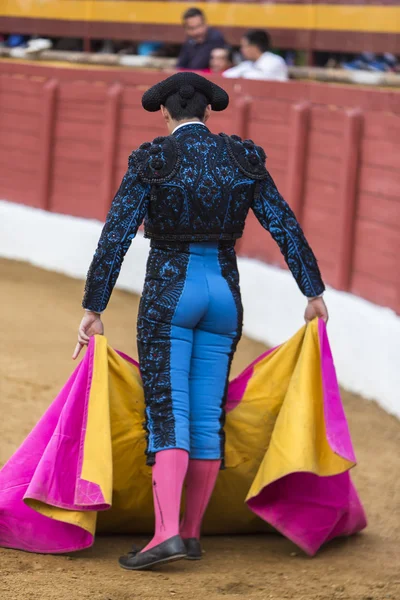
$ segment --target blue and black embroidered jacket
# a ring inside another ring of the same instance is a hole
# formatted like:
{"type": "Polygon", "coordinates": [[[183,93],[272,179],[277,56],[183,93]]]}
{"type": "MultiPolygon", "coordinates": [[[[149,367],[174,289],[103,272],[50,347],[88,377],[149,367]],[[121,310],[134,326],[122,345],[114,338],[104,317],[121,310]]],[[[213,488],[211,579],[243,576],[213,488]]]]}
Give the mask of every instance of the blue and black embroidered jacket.
{"type": "Polygon", "coordinates": [[[145,236],[157,241],[186,242],[234,240],[241,237],[249,209],[253,210],[260,223],[275,239],[301,291],[308,297],[320,295],[325,289],[315,257],[292,210],[279,193],[265,166],[265,152],[250,140],[241,140],[238,136],[214,135],[201,123],[184,126],[168,137],[158,137],[151,143],[142,144],[129,158],[127,171],[112,204],[88,273],[83,304],[84,308],[100,312],[106,307],[117,279],[125,255],[143,220],[145,227],[145,236]]]}

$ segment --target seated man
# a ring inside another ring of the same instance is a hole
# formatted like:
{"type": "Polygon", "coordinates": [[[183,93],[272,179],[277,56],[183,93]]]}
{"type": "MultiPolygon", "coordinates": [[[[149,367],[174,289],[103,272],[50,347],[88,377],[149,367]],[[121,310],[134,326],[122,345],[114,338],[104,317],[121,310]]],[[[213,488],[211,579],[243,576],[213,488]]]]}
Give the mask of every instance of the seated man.
{"type": "Polygon", "coordinates": [[[270,47],[270,36],[266,31],[260,30],[253,30],[244,35],[241,41],[241,51],[243,56],[246,60],[237,66],[231,68],[224,72],[223,76],[229,78],[240,78],[265,80],[286,81],[288,78],[288,71],[287,66],[283,58],[269,51],[270,47]]]}
{"type": "Polygon", "coordinates": [[[198,8],[190,8],[183,14],[183,22],[188,38],[183,45],[176,65],[178,69],[186,69],[194,71],[208,69],[209,67],[211,51],[215,48],[225,46],[224,38],[221,33],[217,30],[208,26],[206,20],[204,13],[198,8]]]}

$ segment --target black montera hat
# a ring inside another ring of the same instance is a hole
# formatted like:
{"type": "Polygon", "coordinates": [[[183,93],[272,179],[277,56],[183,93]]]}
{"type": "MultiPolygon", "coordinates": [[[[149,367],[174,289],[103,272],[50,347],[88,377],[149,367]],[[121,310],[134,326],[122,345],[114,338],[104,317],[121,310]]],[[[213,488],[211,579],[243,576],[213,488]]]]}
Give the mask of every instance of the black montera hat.
{"type": "Polygon", "coordinates": [[[182,97],[183,100],[190,100],[194,95],[196,91],[205,95],[213,111],[222,111],[226,109],[229,103],[229,97],[226,91],[206,78],[191,72],[182,72],[173,75],[155,85],[146,91],[142,98],[142,105],[144,109],[150,112],[155,112],[160,110],[161,105],[164,105],[168,97],[178,92],[182,97]]]}

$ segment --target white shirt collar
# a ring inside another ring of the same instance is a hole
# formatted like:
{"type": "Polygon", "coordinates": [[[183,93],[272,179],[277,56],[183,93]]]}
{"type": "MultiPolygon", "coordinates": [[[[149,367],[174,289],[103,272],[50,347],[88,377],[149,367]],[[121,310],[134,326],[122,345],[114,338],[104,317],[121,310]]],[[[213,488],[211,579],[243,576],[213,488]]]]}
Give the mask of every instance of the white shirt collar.
{"type": "Polygon", "coordinates": [[[173,134],[179,129],[186,126],[196,124],[196,125],[200,125],[205,127],[207,126],[203,123],[199,121],[193,121],[191,122],[186,122],[179,125],[172,131],[172,135],[173,134]]]}

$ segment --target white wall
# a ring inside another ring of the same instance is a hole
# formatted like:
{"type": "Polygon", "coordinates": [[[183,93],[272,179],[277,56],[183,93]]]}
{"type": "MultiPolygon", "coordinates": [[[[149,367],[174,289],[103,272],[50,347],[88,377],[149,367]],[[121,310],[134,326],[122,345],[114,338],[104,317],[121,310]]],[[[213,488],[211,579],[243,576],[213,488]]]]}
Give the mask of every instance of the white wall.
{"type": "MultiPolygon", "coordinates": [[[[374,399],[389,412],[400,416],[400,318],[390,309],[380,307],[350,294],[328,289],[325,296],[330,313],[329,334],[340,383],[347,389],[370,399],[374,399]]],[[[0,257],[22,260],[47,269],[57,271],[76,278],[85,278],[102,226],[99,222],[51,213],[0,200],[0,257]]],[[[281,343],[293,335],[302,324],[305,301],[289,273],[252,259],[239,258],[239,266],[245,315],[244,332],[254,339],[273,345],[281,343]]],[[[148,240],[138,235],[126,257],[117,286],[136,293],[141,292],[149,246],[148,240]]]]}

